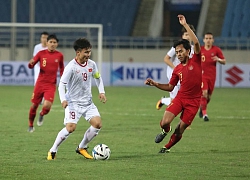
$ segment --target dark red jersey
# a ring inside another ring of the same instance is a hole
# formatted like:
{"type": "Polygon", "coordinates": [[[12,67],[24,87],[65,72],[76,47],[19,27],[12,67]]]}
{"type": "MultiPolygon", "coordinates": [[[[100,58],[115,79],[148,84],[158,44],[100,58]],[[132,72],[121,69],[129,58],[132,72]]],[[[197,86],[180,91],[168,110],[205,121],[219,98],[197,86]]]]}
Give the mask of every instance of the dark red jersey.
{"type": "Polygon", "coordinates": [[[211,58],[215,56],[216,56],[220,58],[220,59],[224,59],[223,53],[222,52],[220,48],[216,46],[213,46],[208,50],[205,49],[203,45],[201,48],[202,64],[201,62],[203,74],[203,78],[208,79],[214,80],[215,82],[216,76],[216,65],[217,61],[215,61],[211,58]]]}
{"type": "Polygon", "coordinates": [[[176,97],[188,99],[193,98],[200,98],[202,93],[201,88],[202,82],[202,78],[201,59],[201,54],[193,54],[192,58],[188,60],[187,64],[180,64],[175,67],[173,73],[172,72],[172,77],[169,83],[170,84],[174,86],[176,86],[179,80],[180,80],[180,89],[178,92],[176,97]]]}
{"type": "Polygon", "coordinates": [[[63,55],[61,52],[57,51],[49,52],[46,48],[46,50],[39,51],[33,59],[35,61],[33,65],[28,65],[29,68],[33,68],[36,63],[40,63],[40,72],[37,81],[37,83],[42,84],[56,84],[57,74],[59,68],[60,72],[60,76],[62,75],[64,68],[63,55]]]}

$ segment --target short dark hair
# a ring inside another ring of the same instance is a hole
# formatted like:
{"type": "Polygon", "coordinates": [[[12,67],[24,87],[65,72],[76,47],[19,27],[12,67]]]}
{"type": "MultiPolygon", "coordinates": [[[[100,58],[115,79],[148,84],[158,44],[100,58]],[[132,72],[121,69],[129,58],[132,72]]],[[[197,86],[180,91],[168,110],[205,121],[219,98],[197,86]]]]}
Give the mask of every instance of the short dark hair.
{"type": "Polygon", "coordinates": [[[174,42],[174,46],[173,47],[175,48],[180,45],[182,44],[183,46],[186,50],[190,50],[191,52],[191,45],[189,41],[185,39],[181,39],[179,40],[174,42]]]}
{"type": "MultiPolygon", "coordinates": [[[[195,33],[195,29],[193,25],[192,24],[188,24],[191,30],[195,33]]],[[[182,31],[182,35],[186,32],[188,31],[184,28],[186,27],[182,27],[181,33],[182,31]]]]}
{"type": "Polygon", "coordinates": [[[80,38],[76,40],[73,45],[74,50],[77,51],[87,48],[92,48],[92,46],[89,41],[85,38],[80,38]]]}
{"type": "Polygon", "coordinates": [[[213,37],[213,33],[209,32],[207,32],[203,35],[205,36],[206,35],[212,35],[213,37]]]}
{"type": "Polygon", "coordinates": [[[40,36],[45,35],[49,35],[49,33],[45,31],[41,33],[40,36]]]}
{"type": "Polygon", "coordinates": [[[49,39],[55,39],[58,43],[59,41],[59,40],[55,34],[52,34],[48,36],[47,41],[51,40],[49,39]]]}

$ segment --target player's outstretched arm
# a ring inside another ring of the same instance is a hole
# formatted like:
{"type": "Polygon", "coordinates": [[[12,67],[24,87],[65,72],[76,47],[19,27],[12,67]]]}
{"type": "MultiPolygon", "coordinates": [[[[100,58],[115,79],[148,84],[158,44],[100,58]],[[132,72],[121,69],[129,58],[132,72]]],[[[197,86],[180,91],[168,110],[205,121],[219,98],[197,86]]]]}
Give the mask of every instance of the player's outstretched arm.
{"type": "Polygon", "coordinates": [[[158,88],[159,89],[166,91],[170,91],[171,92],[174,88],[175,87],[170,84],[161,84],[149,78],[143,83],[150,86],[154,86],[158,88]]]}
{"type": "Polygon", "coordinates": [[[187,32],[189,35],[191,40],[194,44],[194,52],[197,54],[201,53],[200,52],[200,44],[198,39],[194,32],[193,32],[189,26],[186,21],[185,16],[181,15],[178,15],[179,20],[180,24],[184,26],[184,27],[187,31],[187,32]]]}

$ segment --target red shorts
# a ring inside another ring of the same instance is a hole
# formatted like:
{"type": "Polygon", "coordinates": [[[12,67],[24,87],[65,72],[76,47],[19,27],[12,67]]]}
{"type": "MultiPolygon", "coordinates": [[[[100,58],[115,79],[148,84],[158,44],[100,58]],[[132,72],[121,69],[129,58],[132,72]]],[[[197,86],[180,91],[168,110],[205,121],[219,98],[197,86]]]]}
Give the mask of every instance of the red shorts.
{"type": "Polygon", "coordinates": [[[49,85],[42,85],[38,83],[35,86],[34,91],[32,95],[31,102],[35,104],[39,104],[42,100],[44,97],[44,99],[53,103],[56,89],[56,85],[53,84],[49,85]]]}
{"type": "Polygon", "coordinates": [[[202,90],[207,90],[209,95],[211,95],[214,89],[215,84],[215,80],[209,79],[204,79],[203,77],[202,82],[202,90]]]}
{"type": "Polygon", "coordinates": [[[176,116],[180,113],[181,113],[180,119],[186,124],[190,125],[195,117],[200,105],[200,98],[188,99],[181,99],[177,97],[175,97],[172,102],[166,109],[166,111],[168,111],[172,113],[176,116]]]}

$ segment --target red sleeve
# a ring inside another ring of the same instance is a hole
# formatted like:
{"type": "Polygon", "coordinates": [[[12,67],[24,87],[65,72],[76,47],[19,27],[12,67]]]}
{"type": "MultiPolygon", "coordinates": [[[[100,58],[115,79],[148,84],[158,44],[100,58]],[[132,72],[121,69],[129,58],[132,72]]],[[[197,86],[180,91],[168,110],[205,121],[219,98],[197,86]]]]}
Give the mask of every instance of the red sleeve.
{"type": "Polygon", "coordinates": [[[218,46],[217,48],[217,57],[221,58],[219,59],[224,59],[224,56],[220,48],[218,46]]]}
{"type": "Polygon", "coordinates": [[[60,61],[59,66],[60,72],[60,76],[62,76],[64,69],[64,58],[62,53],[61,56],[59,63],[60,61]]]}
{"type": "Polygon", "coordinates": [[[37,63],[37,62],[41,60],[40,59],[41,52],[39,52],[36,54],[37,55],[33,57],[34,63],[32,66],[29,62],[28,66],[29,68],[33,68],[37,63]]]}
{"type": "Polygon", "coordinates": [[[176,66],[173,71],[169,84],[174,85],[172,86],[176,86],[179,80],[179,77],[177,72],[178,66],[176,66]]]}

